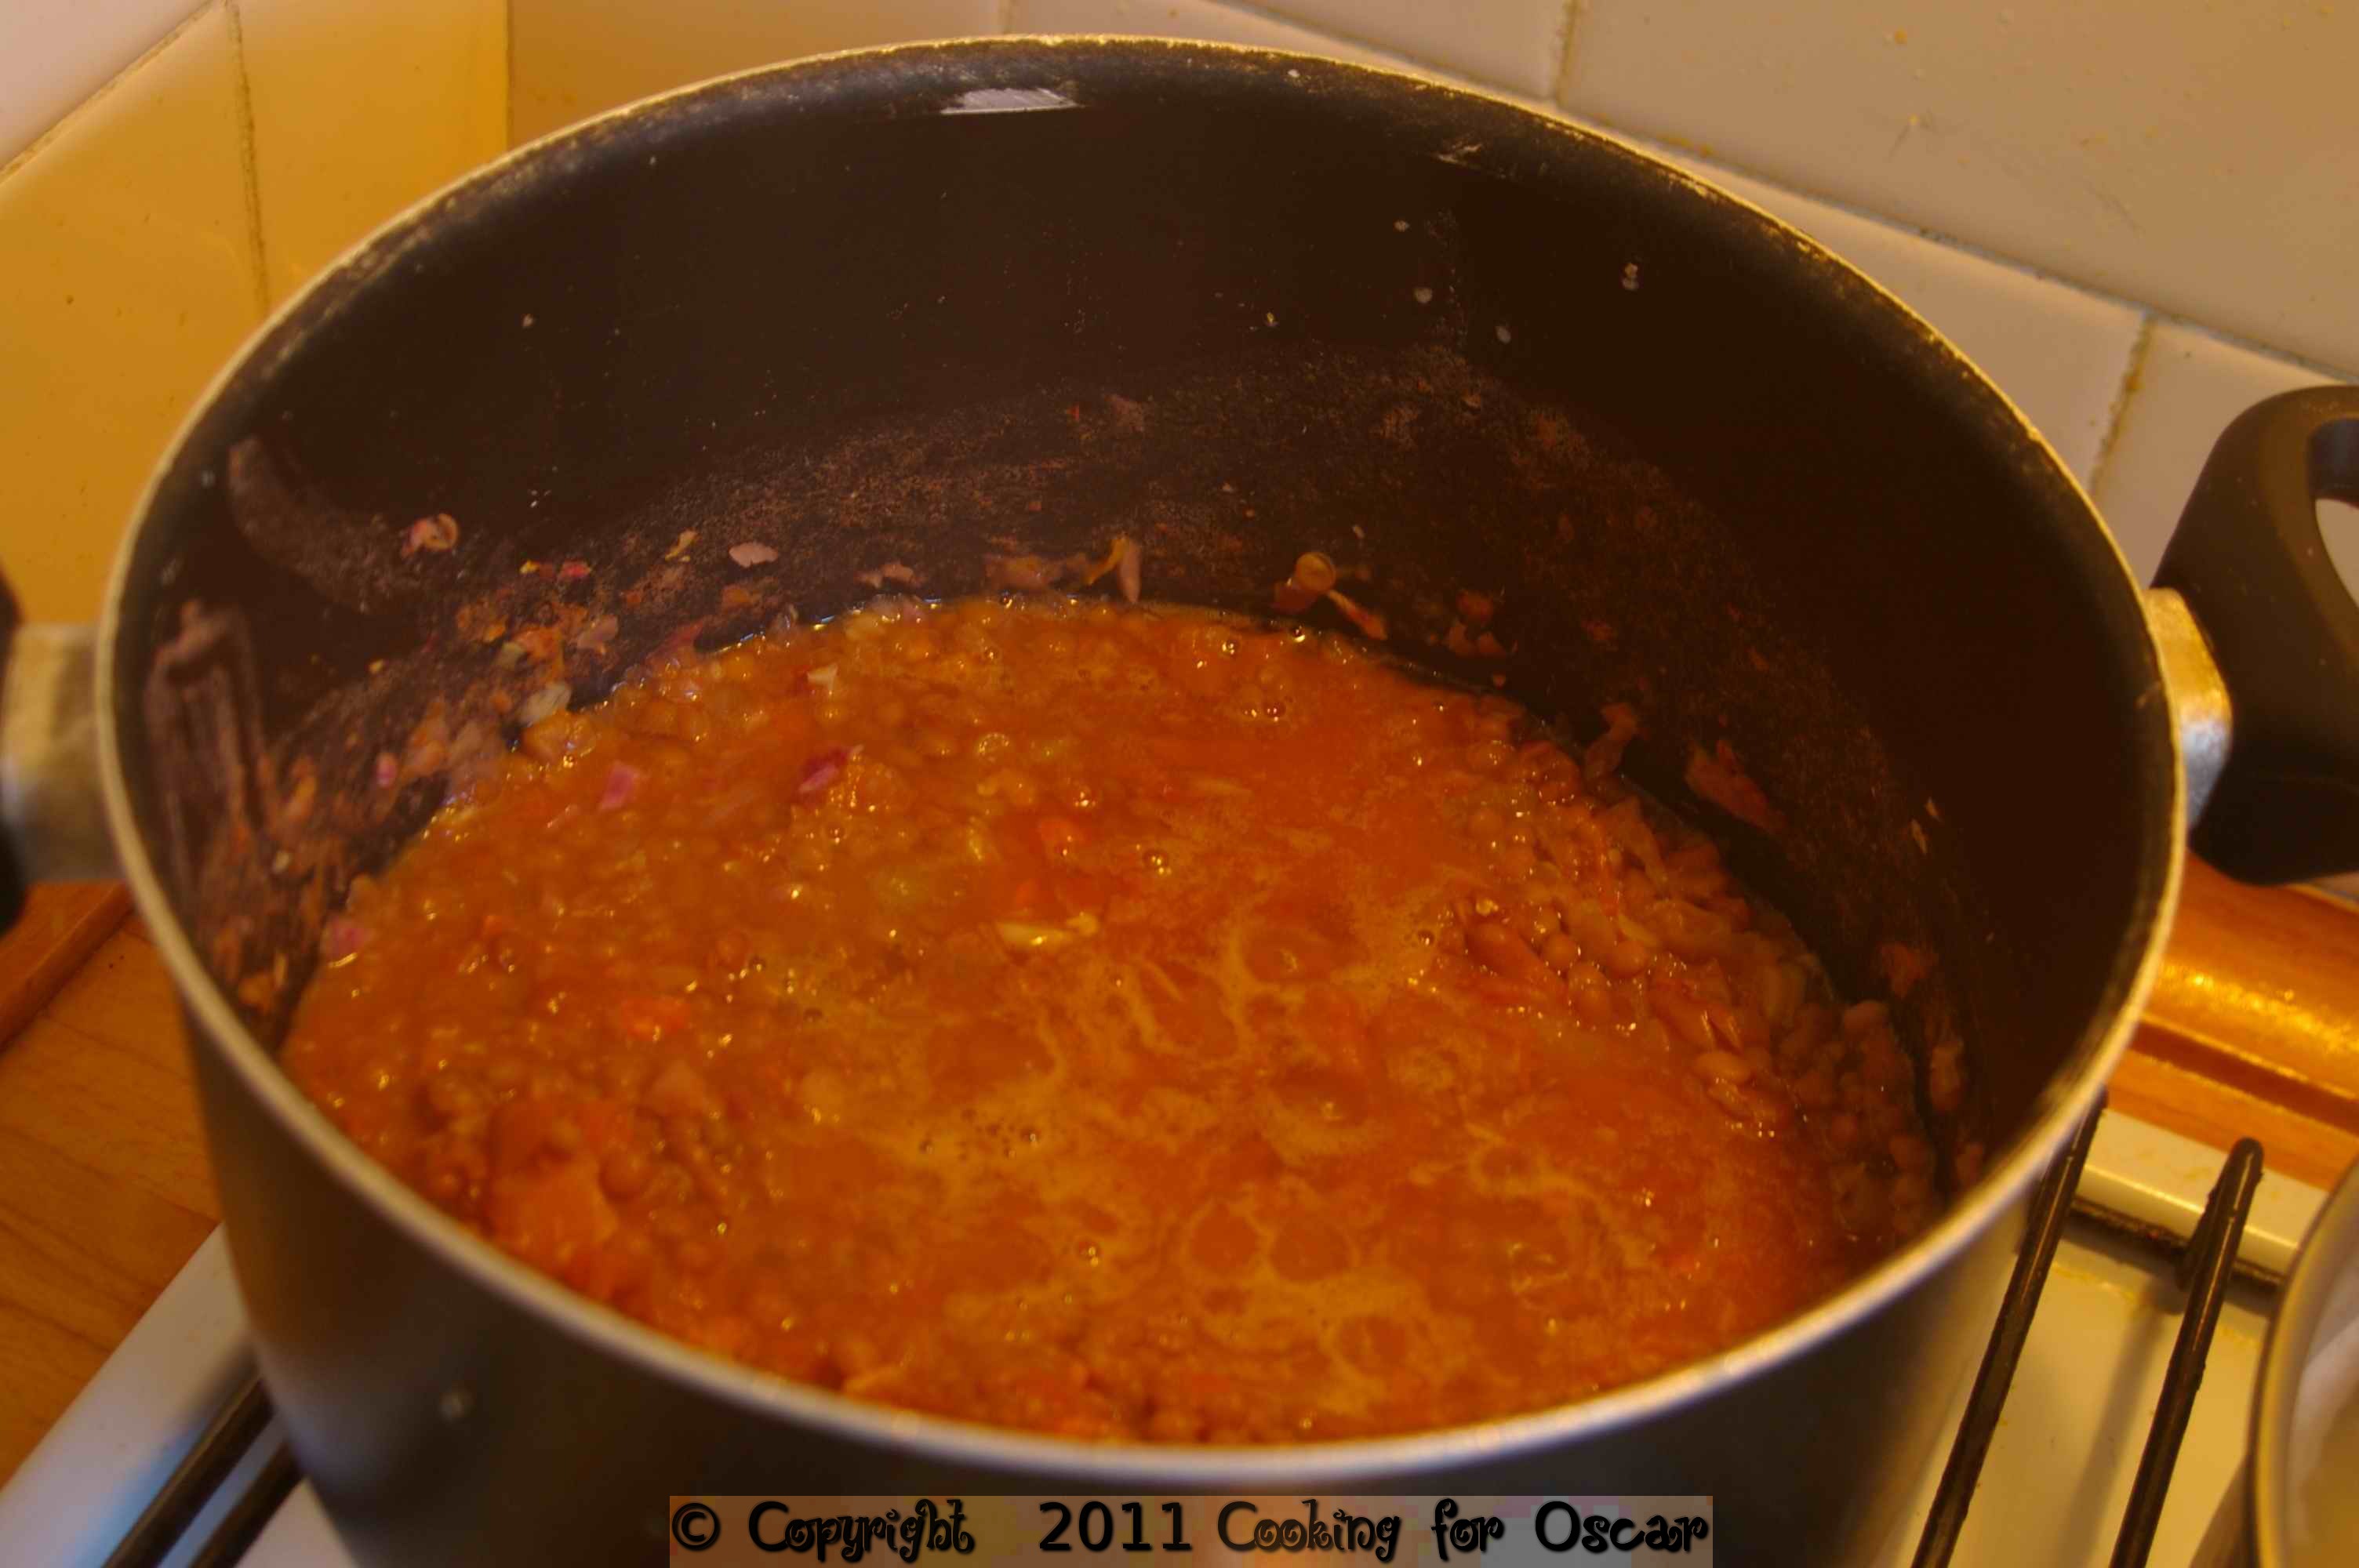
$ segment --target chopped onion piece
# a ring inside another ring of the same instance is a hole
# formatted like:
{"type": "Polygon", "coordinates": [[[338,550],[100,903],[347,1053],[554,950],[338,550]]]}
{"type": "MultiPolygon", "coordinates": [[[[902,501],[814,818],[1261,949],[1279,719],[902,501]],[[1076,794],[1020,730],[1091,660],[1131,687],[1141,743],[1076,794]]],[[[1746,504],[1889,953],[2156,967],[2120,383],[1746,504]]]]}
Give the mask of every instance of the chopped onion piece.
{"type": "Polygon", "coordinates": [[[1034,922],[1007,920],[995,923],[995,930],[1006,946],[1024,951],[1044,951],[1065,947],[1077,940],[1096,935],[1101,927],[1094,914],[1084,912],[1073,916],[1060,925],[1051,925],[1034,922]]]}
{"type": "Polygon", "coordinates": [[[1387,636],[1386,622],[1382,615],[1360,605],[1341,592],[1331,589],[1325,596],[1366,636],[1375,641],[1386,641],[1387,636]]]}
{"type": "Polygon", "coordinates": [[[832,692],[836,686],[838,676],[838,666],[832,664],[814,667],[805,673],[804,679],[810,687],[823,692],[832,692]]]}
{"type": "Polygon", "coordinates": [[[732,546],[728,552],[730,558],[739,567],[747,568],[775,561],[779,557],[777,550],[764,544],[749,541],[732,546]]]}
{"type": "Polygon", "coordinates": [[[519,727],[527,729],[555,713],[565,709],[570,702],[571,694],[569,683],[559,681],[543,686],[524,698],[516,710],[515,718],[519,727]]]}
{"type": "Polygon", "coordinates": [[[352,917],[340,915],[330,920],[322,929],[321,945],[323,957],[331,964],[340,963],[350,958],[367,944],[370,935],[368,928],[352,917]]]}
{"type": "Polygon", "coordinates": [[[1281,613],[1295,614],[1310,608],[1318,601],[1321,595],[1289,579],[1277,585],[1273,592],[1273,608],[1281,613]]]}
{"type": "Polygon", "coordinates": [[[1118,542],[1122,548],[1122,556],[1116,568],[1116,580],[1125,601],[1134,605],[1139,601],[1142,583],[1143,550],[1135,541],[1125,538],[1118,542]]]}
{"type": "Polygon", "coordinates": [[[984,557],[985,579],[995,587],[1005,589],[1032,591],[1044,589],[1051,586],[1063,568],[1060,563],[1050,563],[1037,556],[994,556],[984,557]]]}
{"type": "Polygon", "coordinates": [[[805,762],[797,793],[806,795],[813,795],[824,790],[841,777],[851,756],[850,752],[840,747],[813,756],[805,762]]]}
{"type": "Polygon", "coordinates": [[[406,557],[422,551],[447,552],[455,546],[460,535],[459,524],[449,514],[440,514],[415,521],[406,532],[401,554],[406,557]]]}
{"type": "Polygon", "coordinates": [[[616,762],[610,769],[596,808],[603,812],[619,809],[632,798],[642,777],[640,772],[626,763],[616,762]]]}

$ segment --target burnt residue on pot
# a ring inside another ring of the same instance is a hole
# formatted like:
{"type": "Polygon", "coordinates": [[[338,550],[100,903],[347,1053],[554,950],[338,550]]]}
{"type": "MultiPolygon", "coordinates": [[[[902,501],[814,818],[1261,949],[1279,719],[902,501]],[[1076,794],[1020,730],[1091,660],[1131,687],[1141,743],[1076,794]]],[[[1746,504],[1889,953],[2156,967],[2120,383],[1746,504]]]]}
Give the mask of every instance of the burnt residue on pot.
{"type": "Polygon", "coordinates": [[[443,514],[404,524],[405,509],[351,508],[299,488],[264,440],[249,438],[229,451],[228,517],[255,557],[352,619],[355,643],[387,649],[335,679],[319,659],[258,677],[252,614],[219,588],[219,562],[184,561],[172,576],[194,590],[178,605],[179,633],[162,641],[145,685],[145,723],[166,802],[167,869],[213,974],[262,1035],[276,1038],[314,968],[322,929],[357,876],[379,869],[446,799],[545,713],[603,695],[624,670],[673,639],[738,637],[791,611],[776,576],[751,571],[716,538],[699,552],[691,531],[626,528],[561,559],[535,560],[498,529],[468,530],[443,514]]]}
{"type": "MultiPolygon", "coordinates": [[[[1256,56],[1211,79],[1180,47],[1137,51],[1065,113],[938,115],[915,109],[1002,82],[959,51],[903,51],[856,90],[780,72],[592,128],[534,166],[489,176],[373,245],[277,327],[175,459],[136,563],[118,655],[141,682],[190,613],[244,617],[276,811],[246,815],[296,835],[256,858],[184,794],[207,787],[151,730],[128,760],[141,819],[190,865],[181,910],[267,1038],[301,982],[322,911],[420,825],[451,782],[447,764],[507,743],[532,704],[591,701],[666,638],[742,636],[790,606],[822,616],[914,576],[929,596],[986,589],[991,557],[1103,561],[1116,536],[1136,544],[1148,595],[1261,613],[1308,552],[1350,573],[1302,613],[1338,631],[1384,627],[1388,649],[1593,731],[1607,703],[1636,711],[1635,775],[1728,843],[1739,872],[1793,915],[1852,994],[1886,993],[1920,1051],[1972,1044],[2003,1130],[2053,1089],[2055,1052],[2093,1049],[2168,865],[2169,741],[2137,700],[2144,635],[2083,502],[1986,385],[1890,302],[1791,235],[1667,172],[1496,103],[1256,56]],[[1891,980],[1878,950],[1922,955],[1891,980]]],[[[1089,46],[1045,48],[1060,82],[1089,46]]]]}
{"type": "MultiPolygon", "coordinates": [[[[1843,697],[1821,651],[1773,615],[1775,584],[1727,544],[1726,524],[1609,433],[1438,344],[1404,354],[1295,345],[1244,363],[1140,375],[1115,388],[1078,384],[841,429],[822,443],[740,450],[583,526],[550,558],[495,516],[460,519],[449,549],[411,549],[408,525],[435,498],[387,496],[364,508],[306,498],[256,439],[233,449],[229,514],[255,552],[345,611],[393,611],[417,641],[311,694],[232,781],[214,770],[222,745],[166,742],[191,726],[253,746],[263,721],[180,675],[191,638],[248,653],[236,611],[200,609],[157,664],[148,724],[168,778],[185,900],[217,977],[266,1036],[276,1036],[311,970],[322,924],[357,876],[379,868],[452,789],[548,707],[595,701],[627,667],[675,638],[710,648],[760,629],[791,607],[821,617],[887,588],[953,595],[1007,587],[1006,562],[1118,592],[1125,557],[1152,562],[1151,596],[1256,611],[1305,552],[1344,563],[1350,602],[1321,593],[1303,618],[1347,633],[1386,627],[1389,650],[1459,680],[1495,686],[1590,734],[1603,705],[1627,702],[1639,718],[1629,765],[1652,790],[1728,842],[1740,871],[1793,914],[1852,995],[1888,995],[1920,1058],[1992,1026],[1930,958],[1897,976],[1877,952],[1973,954],[1971,880],[1914,807],[1928,797],[1843,697]],[[1484,622],[1480,644],[1464,633],[1470,605],[1484,622]]],[[[1949,1093],[1933,1105],[1943,1147],[1977,1162],[1982,1129],[1949,1093]]]]}

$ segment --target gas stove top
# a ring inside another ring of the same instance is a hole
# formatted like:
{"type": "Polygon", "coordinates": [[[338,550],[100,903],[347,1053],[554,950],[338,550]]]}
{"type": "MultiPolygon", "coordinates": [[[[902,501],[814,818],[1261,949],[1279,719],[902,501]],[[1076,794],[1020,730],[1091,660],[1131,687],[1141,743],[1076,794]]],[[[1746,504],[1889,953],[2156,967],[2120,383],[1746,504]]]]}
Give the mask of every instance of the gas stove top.
{"type": "MultiPolygon", "coordinates": [[[[1951,1562],[2024,1568],[2084,1568],[2111,1562],[2188,1299],[2176,1278],[2180,1246],[2192,1236],[2223,1161],[2217,1151],[2110,1112],[2102,1119],[1951,1562]]],[[[0,1495],[0,1562],[98,1567],[252,1376],[253,1367],[223,1238],[218,1231],[203,1245],[0,1495]]],[[[2190,1564],[2244,1453],[2246,1416],[2276,1289],[2324,1195],[2299,1182],[2267,1174],[2258,1187],[2154,1538],[2150,1562],[2163,1568],[2190,1564]]],[[[309,1486],[294,1482],[275,1422],[247,1448],[162,1564],[238,1563],[248,1568],[332,1568],[349,1561],[309,1486]],[[250,1540],[239,1556],[229,1537],[250,1540]]],[[[1900,1568],[1912,1561],[1942,1475],[1938,1460],[1923,1477],[1907,1520],[1877,1559],[1900,1568]]],[[[1966,1412],[1968,1388],[1952,1398],[1952,1420],[1966,1412]]]]}

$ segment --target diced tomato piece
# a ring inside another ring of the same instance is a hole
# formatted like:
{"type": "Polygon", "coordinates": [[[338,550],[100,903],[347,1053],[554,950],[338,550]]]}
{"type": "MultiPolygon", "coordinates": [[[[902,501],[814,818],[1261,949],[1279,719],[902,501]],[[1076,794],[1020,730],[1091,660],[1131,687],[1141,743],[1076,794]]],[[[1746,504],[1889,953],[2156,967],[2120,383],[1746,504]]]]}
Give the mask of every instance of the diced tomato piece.
{"type": "Polygon", "coordinates": [[[491,1152],[495,1173],[525,1169],[535,1163],[544,1150],[560,1144],[563,1135],[557,1130],[560,1125],[573,1123],[577,1104],[568,1098],[520,1098],[501,1105],[493,1117],[491,1152]]]}
{"type": "Polygon", "coordinates": [[[497,1242],[527,1261],[549,1272],[561,1272],[578,1254],[603,1244],[618,1231],[620,1223],[600,1184],[594,1162],[579,1157],[542,1172],[495,1177],[487,1195],[486,1216],[497,1242]]]}
{"type": "Polygon", "coordinates": [[[693,1018],[690,1005],[684,998],[670,996],[635,996],[623,998],[616,1005],[616,1020],[627,1036],[652,1044],[662,1039],[666,1034],[685,1029],[693,1018]]]}

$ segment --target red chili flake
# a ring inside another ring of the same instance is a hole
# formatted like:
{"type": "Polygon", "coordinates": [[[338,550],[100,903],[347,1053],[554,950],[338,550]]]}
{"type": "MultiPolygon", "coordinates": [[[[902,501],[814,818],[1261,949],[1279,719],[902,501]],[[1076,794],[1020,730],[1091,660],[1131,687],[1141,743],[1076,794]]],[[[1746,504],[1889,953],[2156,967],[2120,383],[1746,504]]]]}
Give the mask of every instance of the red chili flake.
{"type": "Polygon", "coordinates": [[[560,580],[577,580],[591,576],[591,569],[586,562],[579,559],[570,559],[561,564],[558,573],[560,580]]]}

